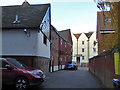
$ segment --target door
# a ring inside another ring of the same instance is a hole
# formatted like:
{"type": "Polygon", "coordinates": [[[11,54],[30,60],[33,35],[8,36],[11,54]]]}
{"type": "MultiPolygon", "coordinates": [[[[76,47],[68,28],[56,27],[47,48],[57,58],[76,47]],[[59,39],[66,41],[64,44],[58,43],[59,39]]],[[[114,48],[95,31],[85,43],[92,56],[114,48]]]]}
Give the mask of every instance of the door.
{"type": "Polygon", "coordinates": [[[77,65],[80,65],[80,57],[77,57],[77,65]]]}
{"type": "Polygon", "coordinates": [[[54,72],[54,57],[52,57],[52,72],[54,72]]]}

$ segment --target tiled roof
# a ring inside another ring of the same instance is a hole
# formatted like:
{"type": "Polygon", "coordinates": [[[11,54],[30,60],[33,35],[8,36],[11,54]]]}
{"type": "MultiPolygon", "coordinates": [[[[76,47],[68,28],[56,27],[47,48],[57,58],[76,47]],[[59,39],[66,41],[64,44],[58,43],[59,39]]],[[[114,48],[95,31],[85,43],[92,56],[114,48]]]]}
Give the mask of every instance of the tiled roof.
{"type": "Polygon", "coordinates": [[[93,33],[94,32],[90,32],[88,33],[83,33],[88,37],[86,38],[90,38],[93,33]]]}
{"type": "Polygon", "coordinates": [[[81,35],[83,33],[77,33],[79,34],[74,34],[74,35],[76,38],[77,40],[81,35]]]}
{"type": "Polygon", "coordinates": [[[69,39],[71,39],[70,42],[71,40],[71,42],[68,43],[72,43],[72,42],[71,32],[70,29],[66,29],[68,30],[63,30],[58,32],[62,37],[64,40],[69,41],[69,39]]]}
{"type": "Polygon", "coordinates": [[[30,28],[39,27],[39,25],[40,25],[47,10],[50,5],[51,4],[43,4],[31,5],[26,3],[22,5],[10,6],[2,6],[2,28],[30,28]],[[16,21],[16,16],[18,20],[18,22],[16,22],[16,21]]]}

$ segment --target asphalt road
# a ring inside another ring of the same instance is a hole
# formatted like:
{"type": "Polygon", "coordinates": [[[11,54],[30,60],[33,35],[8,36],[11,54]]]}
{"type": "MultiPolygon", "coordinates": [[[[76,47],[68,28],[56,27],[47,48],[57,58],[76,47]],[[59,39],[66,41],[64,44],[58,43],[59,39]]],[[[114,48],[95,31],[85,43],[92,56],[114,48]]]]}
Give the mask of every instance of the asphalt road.
{"type": "Polygon", "coordinates": [[[103,88],[103,87],[97,79],[96,81],[96,79],[88,70],[88,68],[80,68],[77,70],[64,70],[51,73],[46,76],[46,78],[45,82],[42,83],[40,87],[39,85],[39,88],[103,88]]]}
{"type": "MultiPolygon", "coordinates": [[[[88,71],[88,68],[80,68],[77,70],[63,70],[47,74],[46,77],[45,81],[40,85],[41,86],[29,88],[29,90],[41,90],[45,88],[50,88],[48,89],[53,88],[103,88],[99,81],[88,71]]],[[[2,89],[4,90],[8,90],[7,87],[6,89],[2,89]]]]}

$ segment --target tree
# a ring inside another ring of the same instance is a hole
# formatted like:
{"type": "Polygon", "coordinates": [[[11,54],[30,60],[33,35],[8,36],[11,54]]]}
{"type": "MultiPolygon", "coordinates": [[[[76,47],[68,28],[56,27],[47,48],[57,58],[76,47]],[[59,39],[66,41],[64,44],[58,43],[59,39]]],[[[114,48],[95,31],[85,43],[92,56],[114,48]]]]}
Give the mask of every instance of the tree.
{"type": "Polygon", "coordinates": [[[104,12],[105,11],[109,11],[109,18],[111,18],[111,25],[113,26],[114,24],[116,31],[115,29],[115,33],[113,34],[109,34],[105,35],[105,40],[100,42],[99,41],[99,45],[101,49],[102,50],[106,50],[116,47],[120,47],[120,16],[119,18],[120,14],[120,11],[119,13],[120,9],[120,4],[119,0],[115,0],[119,2],[111,2],[114,0],[93,0],[96,2],[97,6],[100,10],[104,12]]]}

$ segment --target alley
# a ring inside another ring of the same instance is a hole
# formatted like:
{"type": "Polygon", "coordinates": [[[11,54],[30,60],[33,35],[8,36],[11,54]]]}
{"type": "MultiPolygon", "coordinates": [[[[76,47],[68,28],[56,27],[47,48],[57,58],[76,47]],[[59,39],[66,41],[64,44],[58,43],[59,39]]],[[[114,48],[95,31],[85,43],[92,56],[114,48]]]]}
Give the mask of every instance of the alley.
{"type": "MultiPolygon", "coordinates": [[[[27,90],[41,90],[45,88],[102,88],[102,86],[98,80],[96,80],[96,79],[88,70],[88,68],[81,68],[81,67],[77,70],[63,70],[47,74],[46,77],[45,81],[39,86],[37,87],[32,87],[27,90]]],[[[14,89],[11,87],[6,87],[2,89],[4,90],[8,90],[8,88],[14,89]]]]}
{"type": "MultiPolygon", "coordinates": [[[[46,76],[46,79],[44,83],[39,87],[37,88],[102,88],[102,85],[99,84],[101,83],[97,80],[95,78],[88,70],[88,68],[80,68],[77,70],[64,70],[56,72],[50,73],[50,74],[46,76]]],[[[31,89],[33,89],[32,87],[31,89]]]]}

